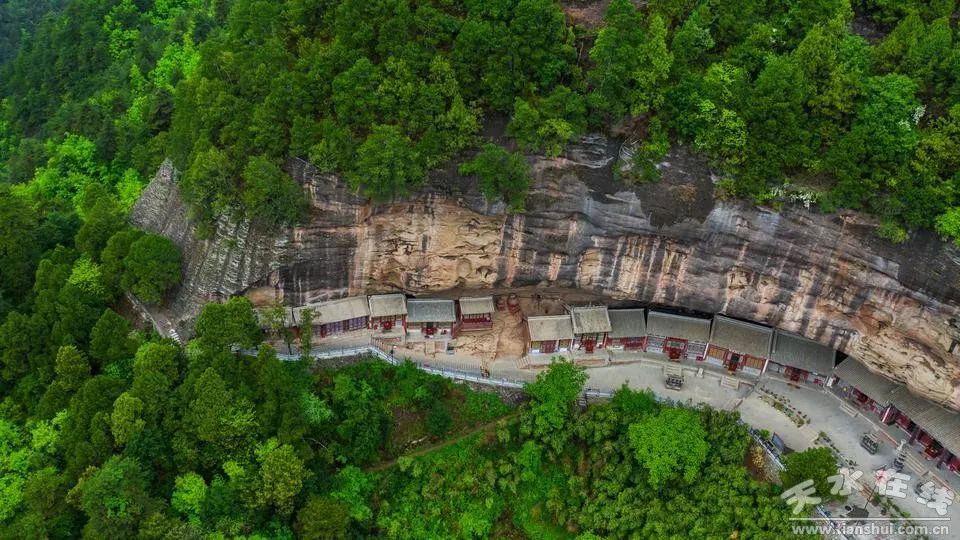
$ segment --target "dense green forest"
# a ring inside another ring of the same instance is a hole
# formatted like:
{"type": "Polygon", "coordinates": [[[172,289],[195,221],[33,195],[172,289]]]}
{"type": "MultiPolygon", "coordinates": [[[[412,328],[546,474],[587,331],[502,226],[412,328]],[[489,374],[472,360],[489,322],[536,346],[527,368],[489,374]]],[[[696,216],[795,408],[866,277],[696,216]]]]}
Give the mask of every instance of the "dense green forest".
{"type": "Polygon", "coordinates": [[[281,362],[265,344],[257,356],[238,355],[231,348],[259,345],[260,331],[250,303],[236,298],[227,304],[207,306],[198,322],[198,336],[185,347],[131,330],[122,318],[107,310],[92,328],[89,346],[61,345],[37,400],[24,401],[17,396],[38,388],[30,375],[3,378],[15,387],[0,407],[0,476],[0,536],[14,538],[104,537],[109,538],[427,538],[593,538],[791,537],[789,515],[774,486],[751,479],[744,465],[750,438],[733,413],[659,405],[650,393],[621,389],[610,402],[579,412],[574,405],[587,377],[567,362],[556,363],[527,388],[530,401],[514,411],[494,394],[475,392],[406,363],[396,367],[380,362],[364,362],[333,370],[313,369],[305,362],[281,362]],[[414,454],[404,455],[408,446],[434,441],[414,454]]]}
{"type": "Polygon", "coordinates": [[[208,224],[219,215],[244,216],[269,226],[293,223],[304,217],[304,196],[283,170],[284,161],[294,155],[346,177],[354,188],[378,200],[401,195],[424,180],[427,172],[482,144],[481,127],[490,115],[507,115],[511,146],[469,168],[490,198],[502,197],[519,212],[529,178],[513,151],[559,154],[566,143],[588,130],[616,129],[640,143],[624,181],[655,180],[655,164],[673,144],[688,144],[707,157],[722,177],[720,195],[744,197],[775,206],[800,203],[828,210],[851,208],[881,217],[880,235],[902,242],[911,230],[935,227],[944,237],[960,238],[958,186],[960,64],[955,1],[817,0],[656,0],[639,9],[627,0],[611,0],[601,20],[571,25],[559,3],[547,0],[384,1],[344,0],[76,0],[68,2],[9,2],[3,36],[7,57],[21,41],[19,53],[2,68],[1,174],[18,195],[36,204],[41,219],[76,201],[92,178],[108,186],[127,207],[161,161],[169,156],[184,172],[181,185],[199,221],[208,224]]]}
{"type": "Polygon", "coordinates": [[[54,17],[66,2],[66,0],[7,0],[0,4],[0,66],[15,57],[21,42],[29,38],[44,17],[54,17]]]}

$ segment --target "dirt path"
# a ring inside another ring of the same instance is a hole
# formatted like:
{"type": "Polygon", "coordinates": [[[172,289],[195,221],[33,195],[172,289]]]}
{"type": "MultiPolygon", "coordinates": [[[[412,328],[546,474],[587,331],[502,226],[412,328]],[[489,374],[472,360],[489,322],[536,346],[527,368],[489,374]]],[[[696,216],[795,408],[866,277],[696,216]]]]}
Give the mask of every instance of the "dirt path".
{"type": "Polygon", "coordinates": [[[366,468],[364,472],[380,472],[388,469],[394,466],[401,457],[415,457],[423,455],[433,451],[438,450],[457,443],[465,439],[478,433],[489,431],[493,428],[501,421],[515,421],[519,416],[522,411],[516,411],[510,414],[478,426],[452,439],[442,441],[422,447],[416,450],[385,462],[382,462],[370,467],[366,468]]]}

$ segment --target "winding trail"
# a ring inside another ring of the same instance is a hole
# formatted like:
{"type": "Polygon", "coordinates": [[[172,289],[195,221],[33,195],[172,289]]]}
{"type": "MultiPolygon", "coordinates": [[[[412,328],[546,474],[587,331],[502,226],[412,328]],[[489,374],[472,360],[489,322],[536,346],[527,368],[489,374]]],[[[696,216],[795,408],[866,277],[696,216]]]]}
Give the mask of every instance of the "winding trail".
{"type": "Polygon", "coordinates": [[[502,421],[513,422],[519,419],[521,411],[517,410],[507,415],[475,427],[468,431],[454,438],[441,441],[421,447],[411,452],[384,462],[379,463],[364,469],[365,472],[381,472],[395,466],[399,459],[406,457],[416,457],[450,446],[476,434],[489,431],[502,421]]]}

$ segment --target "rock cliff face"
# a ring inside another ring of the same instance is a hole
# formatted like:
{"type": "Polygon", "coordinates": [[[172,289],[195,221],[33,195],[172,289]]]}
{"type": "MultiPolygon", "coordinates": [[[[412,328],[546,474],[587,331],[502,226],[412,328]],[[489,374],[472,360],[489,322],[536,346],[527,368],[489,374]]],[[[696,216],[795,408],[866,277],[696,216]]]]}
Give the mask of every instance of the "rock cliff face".
{"type": "Polygon", "coordinates": [[[611,170],[618,145],[595,135],[570,148],[562,159],[534,159],[535,180],[524,215],[504,215],[502,205],[490,205],[452,170],[439,171],[422,192],[402,202],[373,206],[351,194],[336,177],[319,174],[302,161],[290,162],[289,171],[306,187],[314,203],[310,221],[302,227],[271,235],[223,220],[210,240],[195,240],[169,164],[162,168],[132,212],[135,225],[170,236],[183,248],[186,260],[184,282],[163,312],[185,333],[202,303],[242,292],[276,294],[291,304],[379,291],[440,292],[455,289],[533,287],[588,292],[612,302],[678,307],[710,313],[719,312],[800,333],[843,351],[928,398],[960,408],[960,358],[951,353],[960,339],[960,252],[927,234],[918,234],[898,247],[874,237],[874,224],[858,215],[822,215],[798,209],[775,212],[738,202],[715,201],[708,167],[679,148],[662,165],[663,181],[629,189],[614,179],[611,170]]]}

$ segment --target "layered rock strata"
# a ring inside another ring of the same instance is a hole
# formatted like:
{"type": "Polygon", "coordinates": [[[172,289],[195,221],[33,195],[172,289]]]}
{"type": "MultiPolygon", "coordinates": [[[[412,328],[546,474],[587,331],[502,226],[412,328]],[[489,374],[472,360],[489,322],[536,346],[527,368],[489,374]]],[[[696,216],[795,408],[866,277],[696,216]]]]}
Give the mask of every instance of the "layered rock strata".
{"type": "Polygon", "coordinates": [[[302,160],[290,161],[288,171],[309,191],[313,208],[307,224],[273,234],[222,219],[211,238],[198,240],[176,187],[176,171],[166,163],[146,190],[131,215],[135,225],[171,237],[185,252],[185,280],[162,311],[186,335],[201,304],[239,293],[277,295],[290,305],[374,292],[442,293],[470,289],[535,287],[559,291],[574,289],[613,303],[677,307],[708,313],[719,312],[796,332],[835,347],[931,399],[960,408],[960,359],[952,353],[960,339],[960,251],[927,233],[917,233],[901,246],[885,242],[874,235],[875,223],[856,214],[820,214],[794,207],[777,212],[741,202],[717,200],[708,167],[679,147],[661,165],[661,182],[628,188],[611,173],[619,145],[595,135],[573,145],[561,159],[531,158],[534,179],[525,214],[506,214],[502,204],[490,204],[453,168],[437,172],[418,193],[403,201],[374,206],[351,193],[337,176],[320,174],[302,160]]]}

